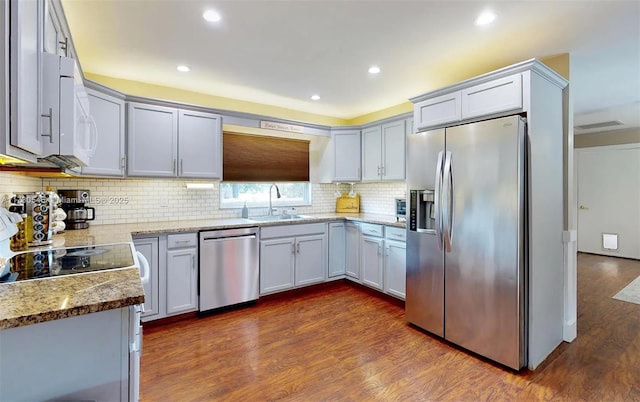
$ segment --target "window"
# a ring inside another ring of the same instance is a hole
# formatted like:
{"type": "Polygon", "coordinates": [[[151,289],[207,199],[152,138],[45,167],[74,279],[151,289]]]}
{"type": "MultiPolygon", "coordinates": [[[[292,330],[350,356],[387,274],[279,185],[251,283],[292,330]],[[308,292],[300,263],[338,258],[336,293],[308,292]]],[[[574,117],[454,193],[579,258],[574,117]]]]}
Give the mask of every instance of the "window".
{"type": "MultiPolygon", "coordinates": [[[[269,191],[272,183],[221,183],[220,188],[220,208],[241,208],[245,203],[249,207],[268,207],[269,203],[269,191]]],[[[282,207],[311,205],[311,183],[290,182],[288,183],[276,183],[281,195],[280,199],[277,198],[277,192],[275,186],[271,191],[272,205],[275,207],[282,207]]]]}

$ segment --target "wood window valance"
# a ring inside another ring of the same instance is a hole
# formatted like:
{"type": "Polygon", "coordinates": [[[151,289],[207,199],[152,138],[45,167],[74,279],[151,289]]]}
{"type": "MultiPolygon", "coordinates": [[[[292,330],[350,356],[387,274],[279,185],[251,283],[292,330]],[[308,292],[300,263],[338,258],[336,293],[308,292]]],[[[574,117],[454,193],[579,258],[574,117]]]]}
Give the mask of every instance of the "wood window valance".
{"type": "Polygon", "coordinates": [[[230,132],[223,132],[223,180],[241,182],[309,181],[309,141],[293,139],[264,136],[239,134],[230,132]]]}

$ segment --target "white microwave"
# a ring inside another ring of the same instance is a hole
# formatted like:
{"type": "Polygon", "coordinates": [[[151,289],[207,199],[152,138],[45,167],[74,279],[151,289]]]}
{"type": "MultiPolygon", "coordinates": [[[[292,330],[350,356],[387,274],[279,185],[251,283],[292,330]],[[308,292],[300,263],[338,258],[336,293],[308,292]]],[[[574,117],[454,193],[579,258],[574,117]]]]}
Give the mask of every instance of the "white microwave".
{"type": "Polygon", "coordinates": [[[74,59],[43,52],[42,55],[41,135],[43,146],[42,158],[59,166],[70,168],[88,165],[90,157],[96,152],[98,134],[96,124],[90,114],[88,96],[83,84],[81,74],[74,59]]]}

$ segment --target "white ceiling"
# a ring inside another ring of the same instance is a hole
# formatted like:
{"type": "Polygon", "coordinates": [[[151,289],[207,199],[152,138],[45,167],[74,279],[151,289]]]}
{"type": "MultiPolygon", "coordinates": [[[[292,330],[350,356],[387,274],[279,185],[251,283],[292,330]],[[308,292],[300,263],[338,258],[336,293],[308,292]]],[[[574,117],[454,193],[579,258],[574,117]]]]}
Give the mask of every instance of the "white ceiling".
{"type": "Polygon", "coordinates": [[[640,1],[360,1],[310,1],[91,0],[62,0],[82,67],[85,72],[150,83],[347,119],[402,103],[409,98],[482,72],[531,58],[567,53],[571,54],[571,83],[576,125],[592,123],[599,119],[623,121],[616,129],[640,126],[640,1]],[[492,26],[478,27],[472,22],[485,9],[492,9],[498,17],[492,26]],[[207,23],[201,16],[206,8],[215,8],[223,17],[218,24],[207,23]],[[378,76],[370,76],[366,69],[375,64],[383,70],[378,76]],[[176,71],[177,64],[189,64],[191,72],[182,74],[176,71]],[[314,92],[322,97],[318,102],[308,99],[314,92]]]}

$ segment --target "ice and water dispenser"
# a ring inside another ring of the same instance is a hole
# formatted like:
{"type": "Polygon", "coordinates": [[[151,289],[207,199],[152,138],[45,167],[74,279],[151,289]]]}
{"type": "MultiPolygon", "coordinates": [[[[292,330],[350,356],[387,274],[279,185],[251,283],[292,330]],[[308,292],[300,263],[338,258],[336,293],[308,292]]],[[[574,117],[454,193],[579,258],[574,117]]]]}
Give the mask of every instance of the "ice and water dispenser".
{"type": "Polygon", "coordinates": [[[409,228],[411,231],[422,232],[431,232],[435,233],[436,224],[435,221],[435,206],[434,204],[435,198],[433,190],[425,189],[427,190],[410,190],[409,209],[409,228]]]}

